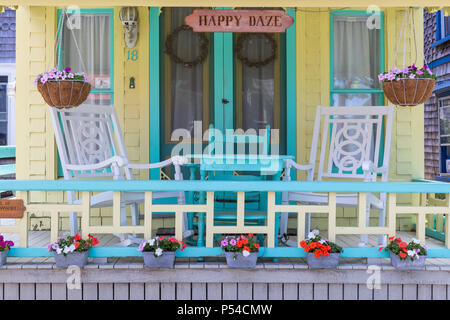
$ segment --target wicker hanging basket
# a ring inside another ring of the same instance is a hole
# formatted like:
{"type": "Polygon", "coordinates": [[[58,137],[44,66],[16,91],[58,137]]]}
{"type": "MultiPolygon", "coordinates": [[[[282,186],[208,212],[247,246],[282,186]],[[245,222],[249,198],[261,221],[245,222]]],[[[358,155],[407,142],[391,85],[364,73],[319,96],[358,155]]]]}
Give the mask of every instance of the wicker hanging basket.
{"type": "Polygon", "coordinates": [[[59,109],[66,108],[70,108],[78,106],[84,102],[87,98],[91,90],[91,86],[89,82],[68,80],[60,80],[56,81],[48,81],[44,84],[40,83],[37,84],[37,89],[41,94],[46,103],[50,106],[55,107],[59,109]]]}
{"type": "Polygon", "coordinates": [[[384,81],[382,84],[382,88],[385,95],[389,101],[396,105],[401,106],[415,106],[423,103],[431,97],[435,84],[435,80],[430,78],[419,78],[413,79],[406,78],[389,81],[384,81]]]}

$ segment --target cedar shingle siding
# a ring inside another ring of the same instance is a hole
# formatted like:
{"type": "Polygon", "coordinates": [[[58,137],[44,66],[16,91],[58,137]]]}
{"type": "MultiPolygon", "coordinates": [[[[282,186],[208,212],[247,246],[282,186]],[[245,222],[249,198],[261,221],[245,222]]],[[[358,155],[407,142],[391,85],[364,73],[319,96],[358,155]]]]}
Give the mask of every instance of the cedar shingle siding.
{"type": "MultiPolygon", "coordinates": [[[[438,99],[434,93],[433,96],[425,102],[424,117],[424,149],[425,179],[434,179],[440,172],[440,157],[439,134],[439,124],[438,99]]],[[[433,43],[436,42],[436,13],[430,14],[424,11],[424,51],[426,62],[428,63],[450,54],[450,42],[448,41],[436,47],[432,47],[433,43]]],[[[438,78],[438,83],[442,81],[450,80],[450,63],[446,63],[431,69],[438,78]]]]}
{"type": "Polygon", "coordinates": [[[0,14],[0,63],[15,63],[16,57],[15,45],[16,33],[16,11],[6,8],[6,11],[0,14]]]}

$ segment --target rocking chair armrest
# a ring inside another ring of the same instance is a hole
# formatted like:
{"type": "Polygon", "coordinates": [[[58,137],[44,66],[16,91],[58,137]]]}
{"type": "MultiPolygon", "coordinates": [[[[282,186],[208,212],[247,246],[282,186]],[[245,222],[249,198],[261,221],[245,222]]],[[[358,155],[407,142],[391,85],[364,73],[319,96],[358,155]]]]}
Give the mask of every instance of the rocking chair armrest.
{"type": "Polygon", "coordinates": [[[299,164],[292,160],[288,159],[286,161],[285,159],[285,164],[286,168],[295,168],[296,170],[300,170],[309,171],[315,168],[313,164],[307,164],[305,165],[299,164]]]}
{"type": "Polygon", "coordinates": [[[152,169],[165,167],[170,165],[181,166],[188,163],[188,159],[186,157],[180,156],[173,156],[173,157],[164,161],[159,162],[155,163],[143,164],[128,164],[127,167],[131,169],[152,169]]]}
{"type": "Polygon", "coordinates": [[[365,161],[362,163],[362,167],[365,177],[365,181],[369,181],[370,180],[369,175],[374,173],[377,174],[381,174],[388,173],[389,168],[387,166],[383,166],[379,167],[375,166],[373,162],[371,161],[365,161]]]}
{"type": "Polygon", "coordinates": [[[81,165],[66,165],[66,168],[70,170],[78,171],[97,170],[106,168],[110,167],[114,165],[118,167],[122,167],[126,165],[127,165],[127,161],[125,158],[118,156],[114,156],[101,162],[95,164],[81,165]]]}

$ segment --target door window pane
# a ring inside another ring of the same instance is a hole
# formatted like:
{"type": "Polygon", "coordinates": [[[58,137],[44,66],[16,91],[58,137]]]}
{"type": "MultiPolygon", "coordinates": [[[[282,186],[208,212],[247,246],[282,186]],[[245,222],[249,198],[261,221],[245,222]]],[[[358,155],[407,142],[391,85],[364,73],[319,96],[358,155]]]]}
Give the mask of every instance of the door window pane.
{"type": "Polygon", "coordinates": [[[332,105],[335,106],[374,106],[379,105],[379,94],[361,93],[357,93],[355,94],[332,94],[332,105]]]}
{"type": "Polygon", "coordinates": [[[333,20],[333,27],[334,37],[333,41],[334,69],[334,89],[358,89],[379,88],[378,75],[380,72],[380,29],[369,29],[367,26],[368,15],[334,15],[333,20]]]}

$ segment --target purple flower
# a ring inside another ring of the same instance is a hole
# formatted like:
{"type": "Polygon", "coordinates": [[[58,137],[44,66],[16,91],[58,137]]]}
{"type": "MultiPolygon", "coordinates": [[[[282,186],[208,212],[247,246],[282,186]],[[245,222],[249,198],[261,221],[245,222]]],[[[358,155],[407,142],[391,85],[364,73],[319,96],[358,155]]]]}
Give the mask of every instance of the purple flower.
{"type": "Polygon", "coordinates": [[[0,247],[1,249],[5,248],[6,244],[6,243],[2,241],[1,243],[0,241],[0,247]]]}
{"type": "Polygon", "coordinates": [[[416,72],[418,75],[422,75],[424,73],[422,71],[418,70],[416,72]]]}
{"type": "Polygon", "coordinates": [[[53,249],[56,250],[60,247],[59,246],[57,243],[54,243],[52,246],[53,249]]]}
{"type": "Polygon", "coordinates": [[[52,244],[50,244],[49,246],[48,244],[47,251],[50,252],[52,251],[52,244]]]}
{"type": "Polygon", "coordinates": [[[12,241],[6,241],[6,243],[9,247],[13,247],[14,246],[14,242],[12,241]]]}
{"type": "Polygon", "coordinates": [[[408,74],[410,69],[408,68],[410,67],[406,67],[402,69],[402,72],[406,74],[408,74]]]}
{"type": "Polygon", "coordinates": [[[221,241],[221,246],[227,246],[228,245],[228,241],[225,239],[221,241]]]}
{"type": "Polygon", "coordinates": [[[2,235],[0,235],[0,242],[4,241],[4,236],[2,235]]]}
{"type": "Polygon", "coordinates": [[[391,81],[395,79],[395,75],[393,73],[388,73],[386,76],[386,80],[387,78],[390,82],[391,81]]]}
{"type": "Polygon", "coordinates": [[[144,240],[139,246],[138,251],[142,252],[144,250],[144,246],[146,242],[144,240]]]}
{"type": "Polygon", "coordinates": [[[385,76],[384,74],[380,74],[379,76],[378,74],[378,80],[381,82],[384,80],[385,76]]]}
{"type": "Polygon", "coordinates": [[[230,245],[235,246],[236,244],[236,240],[235,239],[231,239],[230,241],[230,245]]]}
{"type": "Polygon", "coordinates": [[[67,67],[63,70],[67,73],[69,73],[71,70],[71,68],[69,67],[67,67]]]}

